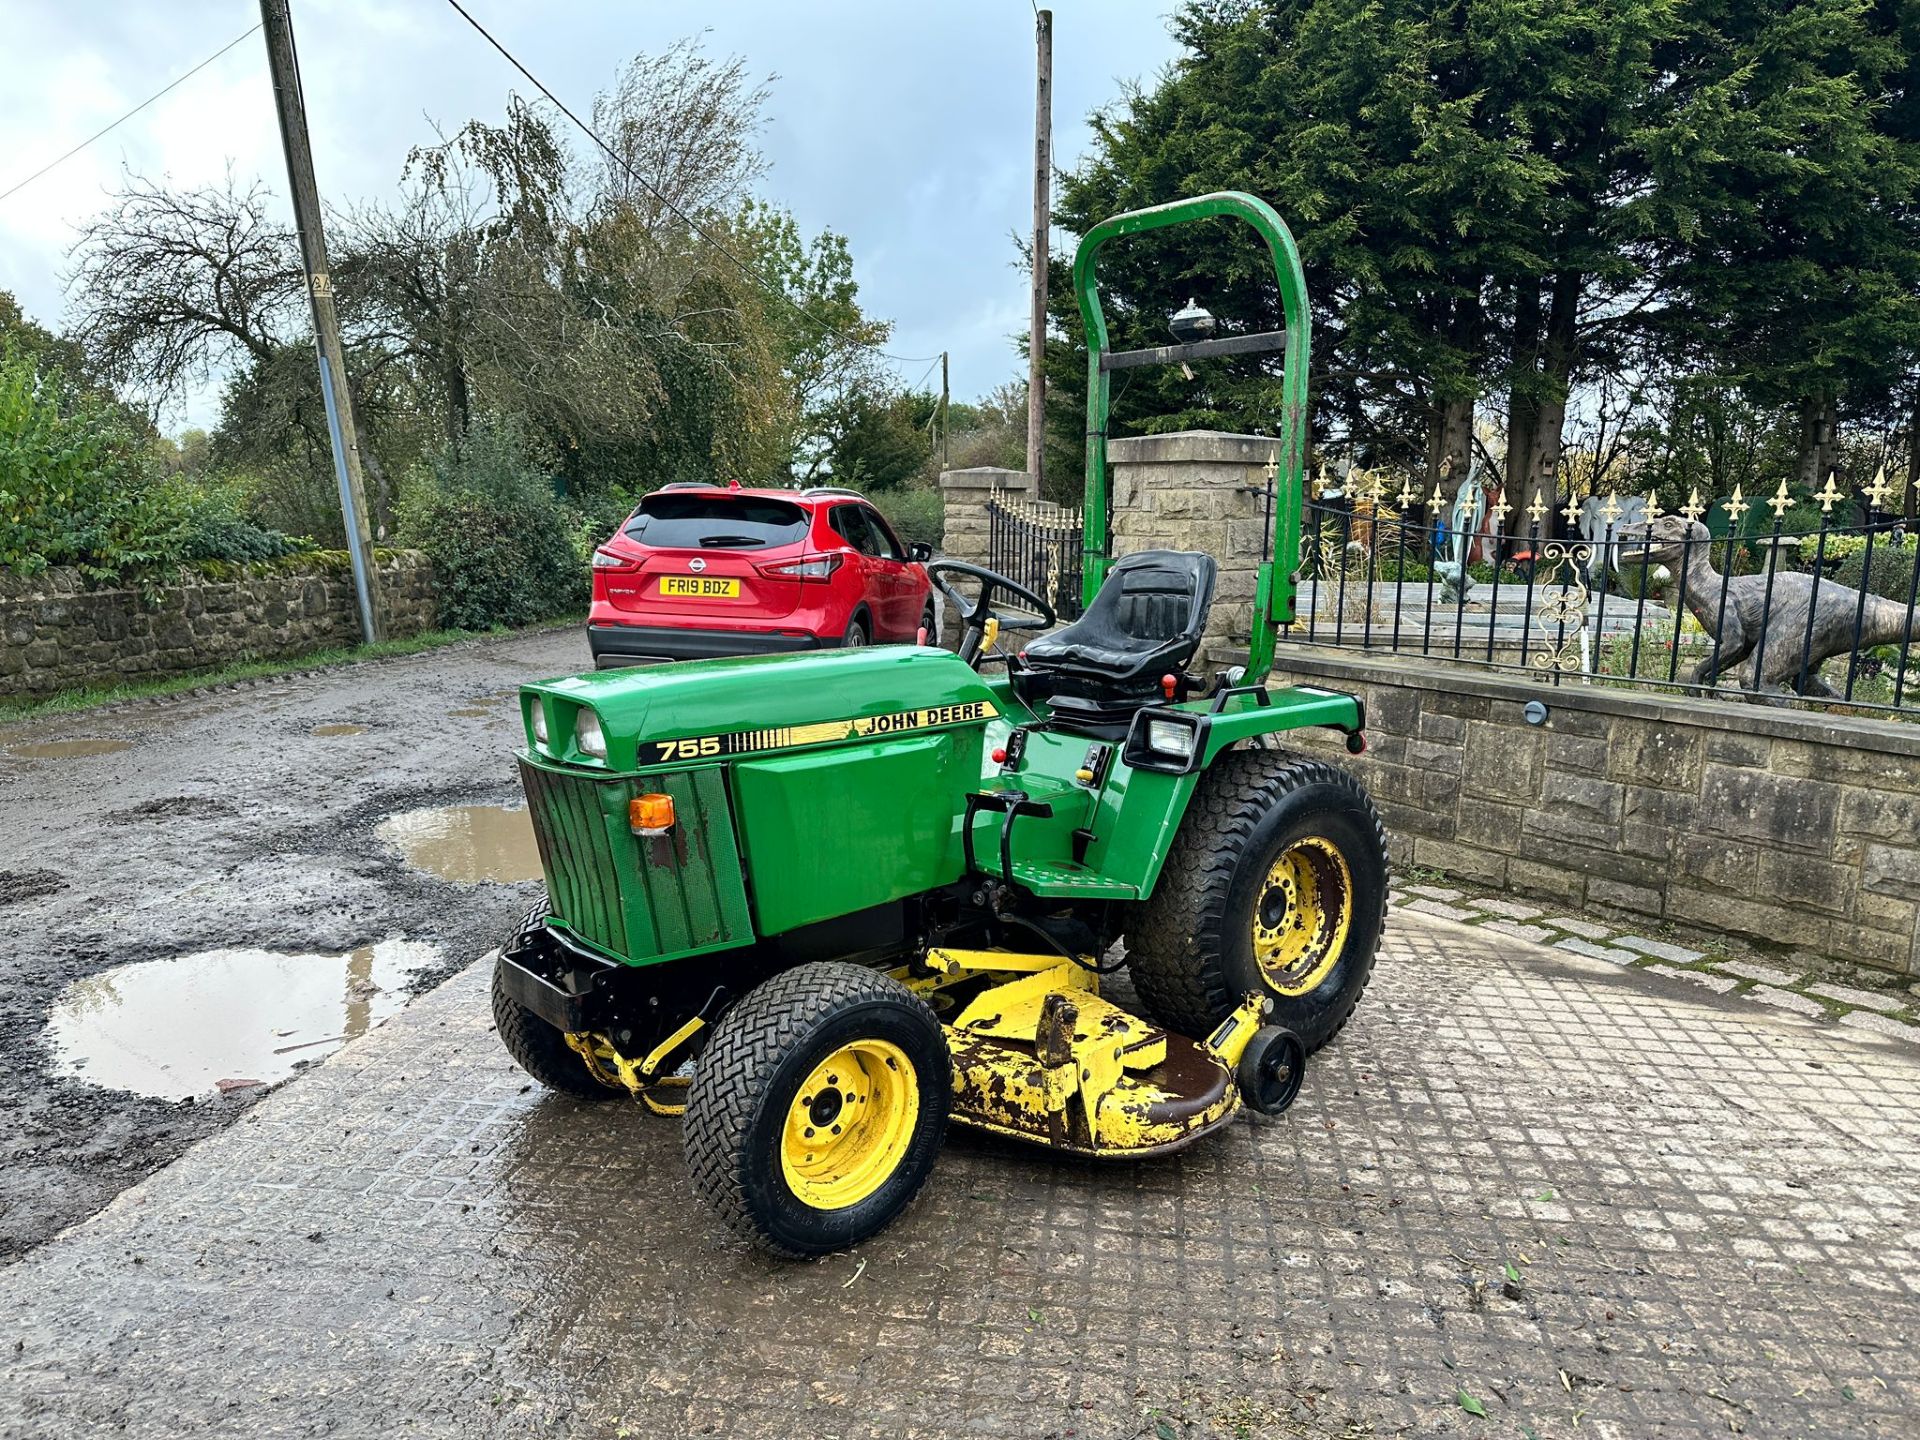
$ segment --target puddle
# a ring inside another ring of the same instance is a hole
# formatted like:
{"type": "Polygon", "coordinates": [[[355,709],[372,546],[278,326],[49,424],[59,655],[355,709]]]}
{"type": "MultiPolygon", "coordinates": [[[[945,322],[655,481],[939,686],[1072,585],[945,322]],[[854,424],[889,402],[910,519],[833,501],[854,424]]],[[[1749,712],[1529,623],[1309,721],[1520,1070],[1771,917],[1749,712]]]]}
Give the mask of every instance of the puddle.
{"type": "Polygon", "coordinates": [[[315,737],[324,738],[365,734],[367,727],[355,724],[340,723],[338,724],[325,724],[313,727],[310,733],[315,737]]]}
{"type": "Polygon", "coordinates": [[[476,805],[417,810],[390,817],[376,828],[381,839],[398,850],[410,865],[457,883],[488,881],[511,883],[537,879],[542,875],[536,843],[526,809],[476,805]]]}
{"type": "Polygon", "coordinates": [[[61,759],[123,752],[132,748],[132,741],[107,739],[76,739],[68,740],[7,745],[7,754],[15,757],[39,759],[61,759]]]}
{"type": "Polygon", "coordinates": [[[342,956],[289,955],[256,949],[228,949],[122,965],[72,983],[55,1006],[47,1030],[60,1072],[92,1083],[165,1099],[180,1099],[235,1087],[222,1081],[274,1082],[288,1077],[301,1061],[316,1060],[385,1020],[404,1005],[406,977],[435,960],[435,948],[422,942],[389,939],[342,956]]]}
{"type": "Polygon", "coordinates": [[[473,718],[487,717],[494,713],[491,709],[485,706],[476,705],[452,709],[447,712],[450,716],[473,718]]]}

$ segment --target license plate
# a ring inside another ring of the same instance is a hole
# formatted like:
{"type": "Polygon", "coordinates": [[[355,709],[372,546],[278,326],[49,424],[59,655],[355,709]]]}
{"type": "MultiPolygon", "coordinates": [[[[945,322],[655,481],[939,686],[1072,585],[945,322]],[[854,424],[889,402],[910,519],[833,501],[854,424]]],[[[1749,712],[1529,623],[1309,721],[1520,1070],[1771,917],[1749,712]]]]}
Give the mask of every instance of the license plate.
{"type": "Polygon", "coordinates": [[[734,599],[740,596],[740,580],[733,578],[719,578],[699,576],[662,576],[658,592],[664,597],[734,599]]]}

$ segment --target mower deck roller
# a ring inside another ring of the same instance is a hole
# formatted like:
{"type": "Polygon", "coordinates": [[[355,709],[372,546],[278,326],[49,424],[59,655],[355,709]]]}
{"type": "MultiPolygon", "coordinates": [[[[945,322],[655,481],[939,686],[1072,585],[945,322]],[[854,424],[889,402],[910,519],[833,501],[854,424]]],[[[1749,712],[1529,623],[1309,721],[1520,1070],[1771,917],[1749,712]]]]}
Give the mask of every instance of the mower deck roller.
{"type": "MultiPolygon", "coordinates": [[[[521,768],[549,895],[508,942],[495,969],[494,1011],[503,1044],[541,1083],[584,1099],[634,1095],[658,1113],[681,1116],[694,1188],[739,1235],[779,1255],[812,1255],[858,1243],[900,1214],[932,1170],[948,1121],[1080,1156],[1137,1159],[1191,1145],[1249,1109],[1278,1115],[1299,1093],[1309,1053],[1334,1038],[1366,987],[1384,918],[1386,838],[1366,793],[1344,769],[1275,749],[1285,732],[1326,726],[1359,746],[1366,717],[1355,697],[1313,687],[1268,688],[1274,625],[1291,617],[1303,436],[1285,430],[1248,668],[1220,675],[1191,671],[1213,596],[1216,564],[1206,555],[1147,551],[1109,563],[1103,458],[1089,445],[1090,602],[1082,619],[1058,631],[1046,600],[1006,576],[948,560],[928,572],[959,618],[958,653],[918,646],[852,649],[581,675],[523,687],[521,768]],[[1139,1012],[1101,993],[1101,978],[1125,963],[1139,1012]],[[1016,653],[995,649],[1000,635],[1053,630],[1016,653]]],[[[1286,315],[1285,335],[1240,337],[1226,353],[1285,345],[1288,394],[1304,393],[1308,325],[1298,264],[1283,225],[1257,199],[1227,194],[1106,221],[1089,234],[1075,269],[1083,307],[1099,320],[1091,257],[1101,244],[1139,229],[1226,214],[1248,220],[1269,243],[1286,315]]],[[[1105,429],[1105,323],[1089,323],[1093,429],[1105,429]]]]}

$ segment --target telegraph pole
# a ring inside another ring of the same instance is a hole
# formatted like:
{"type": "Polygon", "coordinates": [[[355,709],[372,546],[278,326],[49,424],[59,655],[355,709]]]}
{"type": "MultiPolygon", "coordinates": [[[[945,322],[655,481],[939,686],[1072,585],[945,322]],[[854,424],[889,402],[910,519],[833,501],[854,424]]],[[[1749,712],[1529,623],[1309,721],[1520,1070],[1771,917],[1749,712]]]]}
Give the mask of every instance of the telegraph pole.
{"type": "Polygon", "coordinates": [[[943,351],[941,355],[941,373],[942,379],[940,412],[942,470],[950,468],[950,420],[949,359],[948,352],[943,351]]]}
{"type": "Polygon", "coordinates": [[[372,546],[360,452],[330,280],[330,268],[314,172],[288,0],[261,0],[262,20],[299,241],[311,305],[322,395],[327,419],[362,630],[367,644],[381,639],[380,606],[370,562],[372,546]]]}
{"type": "Polygon", "coordinates": [[[1044,9],[1036,12],[1037,60],[1031,302],[1029,344],[1029,378],[1026,468],[1032,478],[1036,497],[1041,491],[1044,441],[1045,374],[1044,370],[1051,218],[1051,119],[1052,11],[1044,9]]]}

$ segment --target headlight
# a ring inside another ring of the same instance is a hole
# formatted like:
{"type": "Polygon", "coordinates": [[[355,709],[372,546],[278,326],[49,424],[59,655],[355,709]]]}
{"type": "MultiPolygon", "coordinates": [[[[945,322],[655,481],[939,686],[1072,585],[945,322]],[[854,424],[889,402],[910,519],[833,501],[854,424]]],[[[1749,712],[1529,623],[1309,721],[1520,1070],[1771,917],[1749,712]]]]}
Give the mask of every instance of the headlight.
{"type": "Polygon", "coordinates": [[[575,728],[575,739],[578,749],[584,754],[603,759],[607,756],[606,739],[601,725],[595,713],[589,709],[583,708],[577,712],[575,728]]]}
{"type": "Polygon", "coordinates": [[[537,743],[543,747],[549,744],[548,730],[544,704],[537,698],[531,710],[532,718],[532,731],[537,743]]]}
{"type": "Polygon", "coordinates": [[[1153,751],[1183,760],[1190,759],[1194,750],[1196,730],[1191,726],[1177,721],[1157,719],[1149,719],[1146,736],[1148,747],[1153,751]]]}

